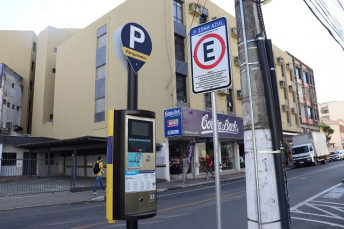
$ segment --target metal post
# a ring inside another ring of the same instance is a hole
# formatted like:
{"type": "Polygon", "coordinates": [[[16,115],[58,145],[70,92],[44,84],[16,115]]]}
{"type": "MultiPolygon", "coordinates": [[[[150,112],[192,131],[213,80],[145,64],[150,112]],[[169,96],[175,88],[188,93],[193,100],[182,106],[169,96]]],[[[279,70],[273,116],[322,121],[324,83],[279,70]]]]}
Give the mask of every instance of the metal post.
{"type": "Polygon", "coordinates": [[[130,64],[128,60],[128,82],[127,101],[127,109],[132,110],[136,110],[138,107],[138,74],[135,73],[130,64]]]}
{"type": "Polygon", "coordinates": [[[251,78],[250,75],[250,68],[248,64],[248,55],[247,46],[246,31],[244,17],[243,4],[242,0],[240,0],[240,9],[241,19],[243,34],[244,43],[245,49],[244,47],[245,52],[246,66],[248,86],[249,96],[251,122],[252,126],[252,140],[253,146],[255,174],[256,186],[256,192],[257,200],[256,198],[257,204],[258,220],[258,224],[260,229],[262,228],[261,221],[261,216],[260,195],[259,187],[258,170],[257,149],[255,135],[254,114],[252,96],[251,78]]]}
{"type": "Polygon", "coordinates": [[[75,188],[75,184],[77,175],[77,153],[76,146],[74,146],[74,156],[73,163],[74,167],[73,182],[74,180],[73,184],[74,189],[75,188]]]}
{"type": "Polygon", "coordinates": [[[213,129],[213,135],[214,155],[215,175],[215,183],[216,199],[216,203],[217,223],[217,229],[221,229],[222,228],[221,221],[221,192],[220,181],[219,160],[218,139],[217,115],[216,97],[216,94],[213,90],[213,92],[211,92],[212,105],[212,109],[213,129]]]}
{"type": "Polygon", "coordinates": [[[138,229],[138,220],[127,220],[126,223],[126,228],[129,229],[138,229]]]}

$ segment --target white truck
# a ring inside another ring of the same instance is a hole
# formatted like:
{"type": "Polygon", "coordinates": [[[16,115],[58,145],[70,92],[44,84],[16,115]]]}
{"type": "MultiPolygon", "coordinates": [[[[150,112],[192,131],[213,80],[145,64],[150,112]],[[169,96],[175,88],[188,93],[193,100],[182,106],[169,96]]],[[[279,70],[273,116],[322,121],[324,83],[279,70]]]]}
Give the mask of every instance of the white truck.
{"type": "Polygon", "coordinates": [[[309,132],[311,133],[306,133],[298,135],[292,137],[293,144],[292,149],[292,157],[293,163],[297,168],[302,164],[308,164],[306,165],[312,164],[316,166],[319,162],[326,164],[329,159],[329,152],[327,146],[326,139],[324,134],[320,132],[309,132]]]}

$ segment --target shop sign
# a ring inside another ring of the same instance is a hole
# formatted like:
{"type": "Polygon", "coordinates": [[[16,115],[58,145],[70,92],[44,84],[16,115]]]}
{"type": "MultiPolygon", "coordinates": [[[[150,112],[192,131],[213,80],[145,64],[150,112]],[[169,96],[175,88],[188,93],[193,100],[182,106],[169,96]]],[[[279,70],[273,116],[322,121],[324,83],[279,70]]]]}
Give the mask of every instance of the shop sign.
{"type": "MultiPolygon", "coordinates": [[[[184,108],[182,110],[182,135],[184,136],[213,137],[213,128],[212,113],[210,112],[184,108]]],[[[217,119],[218,134],[219,138],[226,138],[243,139],[243,119],[239,117],[217,114],[217,119]]]]}
{"type": "Polygon", "coordinates": [[[180,136],[182,135],[182,113],[181,108],[176,108],[172,109],[166,110],[164,112],[164,119],[165,133],[165,137],[180,136]]]}

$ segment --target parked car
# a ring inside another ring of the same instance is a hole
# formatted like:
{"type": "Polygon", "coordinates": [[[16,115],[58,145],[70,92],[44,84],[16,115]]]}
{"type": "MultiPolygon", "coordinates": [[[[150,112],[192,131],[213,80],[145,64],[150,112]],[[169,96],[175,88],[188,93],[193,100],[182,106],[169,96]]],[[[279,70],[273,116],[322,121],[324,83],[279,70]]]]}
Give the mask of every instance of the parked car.
{"type": "Polygon", "coordinates": [[[343,160],[344,158],[344,150],[340,150],[342,151],[334,151],[330,153],[330,160],[332,161],[336,160],[340,161],[338,160],[343,160]]]}

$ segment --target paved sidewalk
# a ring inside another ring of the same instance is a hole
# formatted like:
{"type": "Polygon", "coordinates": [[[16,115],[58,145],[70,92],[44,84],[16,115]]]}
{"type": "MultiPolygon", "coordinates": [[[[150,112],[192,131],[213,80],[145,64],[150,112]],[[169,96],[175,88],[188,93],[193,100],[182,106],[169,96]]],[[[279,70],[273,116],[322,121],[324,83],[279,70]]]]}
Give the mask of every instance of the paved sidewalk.
{"type": "MultiPolygon", "coordinates": [[[[105,201],[105,193],[101,190],[97,190],[98,195],[92,195],[92,190],[88,191],[78,192],[73,193],[71,192],[63,192],[47,193],[27,195],[2,197],[0,199],[0,211],[17,209],[24,208],[43,206],[47,206],[63,204],[67,204],[87,202],[96,201],[105,201]]],[[[173,180],[169,182],[157,182],[157,192],[165,192],[171,190],[187,188],[204,185],[214,184],[216,182],[210,174],[209,180],[205,180],[205,177],[198,178],[189,180],[184,184],[181,179],[177,180],[173,180]]],[[[245,179],[245,170],[238,171],[224,172],[220,177],[220,182],[227,182],[233,180],[245,179]]],[[[290,170],[290,167],[286,168],[290,170]]]]}

